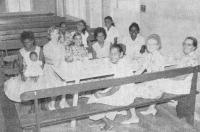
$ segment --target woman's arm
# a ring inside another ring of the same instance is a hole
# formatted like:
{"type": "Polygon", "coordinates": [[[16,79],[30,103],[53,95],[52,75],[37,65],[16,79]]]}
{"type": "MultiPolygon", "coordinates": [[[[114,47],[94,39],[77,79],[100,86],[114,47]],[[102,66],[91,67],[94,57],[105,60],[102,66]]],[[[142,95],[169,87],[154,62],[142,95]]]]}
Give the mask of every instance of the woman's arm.
{"type": "Polygon", "coordinates": [[[23,62],[23,58],[21,54],[20,55],[20,51],[18,54],[19,64],[19,72],[21,76],[21,80],[23,81],[27,80],[26,79],[23,72],[25,67],[24,66],[23,62]]]}
{"type": "Polygon", "coordinates": [[[44,67],[45,61],[43,50],[42,46],[40,49],[39,58],[39,60],[42,61],[42,69],[44,67]]]}

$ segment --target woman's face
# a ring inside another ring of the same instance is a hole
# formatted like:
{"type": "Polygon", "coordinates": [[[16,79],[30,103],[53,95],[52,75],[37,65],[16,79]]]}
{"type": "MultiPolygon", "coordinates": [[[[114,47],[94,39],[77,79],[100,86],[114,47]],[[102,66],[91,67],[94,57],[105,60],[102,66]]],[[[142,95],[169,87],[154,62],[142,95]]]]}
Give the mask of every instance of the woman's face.
{"type": "Polygon", "coordinates": [[[23,42],[23,44],[26,50],[29,50],[34,47],[34,40],[29,39],[25,39],[23,42]]]}
{"type": "Polygon", "coordinates": [[[52,40],[56,40],[57,41],[59,37],[59,31],[60,30],[56,29],[54,30],[50,33],[51,39],[52,40]]]}
{"type": "Polygon", "coordinates": [[[150,53],[154,53],[152,52],[159,50],[159,45],[157,40],[152,38],[151,40],[150,38],[147,42],[147,46],[146,44],[147,48],[147,49],[150,53]]]}
{"type": "Polygon", "coordinates": [[[80,21],[77,25],[77,29],[79,32],[83,32],[82,31],[85,27],[83,23],[81,22],[80,21]]]}
{"type": "Polygon", "coordinates": [[[196,49],[193,45],[193,40],[189,39],[186,39],[183,43],[183,51],[185,55],[186,53],[186,55],[192,52],[196,49]]]}
{"type": "Polygon", "coordinates": [[[82,43],[82,36],[80,35],[78,35],[74,37],[74,41],[75,45],[76,45],[80,46],[82,43]]]}
{"type": "Polygon", "coordinates": [[[105,35],[101,32],[100,31],[97,35],[97,41],[100,43],[104,43],[105,37],[105,35]]]}
{"type": "Polygon", "coordinates": [[[117,48],[111,48],[110,53],[110,61],[113,63],[117,63],[120,59],[122,56],[122,52],[121,54],[117,48]]]}
{"type": "Polygon", "coordinates": [[[132,27],[129,32],[130,36],[131,36],[132,40],[135,40],[137,36],[138,32],[137,28],[133,26],[132,27]]]}
{"type": "Polygon", "coordinates": [[[109,19],[105,19],[104,23],[105,21],[105,26],[108,28],[110,28],[112,24],[112,21],[109,19]]]}

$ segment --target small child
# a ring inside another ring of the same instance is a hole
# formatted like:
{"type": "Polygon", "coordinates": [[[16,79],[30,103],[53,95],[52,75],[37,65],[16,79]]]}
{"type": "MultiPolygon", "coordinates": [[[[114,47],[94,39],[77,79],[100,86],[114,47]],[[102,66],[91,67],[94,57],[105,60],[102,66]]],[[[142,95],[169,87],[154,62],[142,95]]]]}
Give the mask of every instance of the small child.
{"type": "MultiPolygon", "coordinates": [[[[128,84],[126,85],[118,86],[109,88],[103,91],[99,91],[94,94],[89,100],[88,103],[98,103],[105,104],[113,106],[124,106],[129,105],[132,103],[133,103],[135,96],[134,97],[135,91],[136,90],[132,87],[136,84],[128,84]]],[[[122,47],[118,44],[115,44],[111,46],[110,53],[110,62],[112,63],[115,74],[114,77],[117,78],[122,77],[129,76],[133,75],[132,68],[131,64],[129,64],[127,59],[122,55],[124,55],[122,47]]],[[[94,124],[103,123],[105,124],[103,128],[101,129],[107,130],[112,129],[113,126],[112,125],[110,121],[110,120],[114,120],[115,116],[116,116],[117,112],[107,112],[109,113],[97,114],[99,115],[90,116],[90,119],[95,120],[94,124]]],[[[135,112],[135,109],[132,109],[131,112],[132,116],[129,120],[133,121],[130,123],[137,123],[139,122],[139,118],[137,116],[135,112]]],[[[125,113],[120,113],[123,114],[125,113]]]]}
{"type": "Polygon", "coordinates": [[[36,78],[42,75],[43,75],[42,64],[41,60],[40,62],[39,59],[38,54],[35,52],[30,52],[29,56],[30,60],[31,61],[26,62],[28,63],[26,64],[25,65],[24,73],[25,77],[36,77],[36,78]]]}

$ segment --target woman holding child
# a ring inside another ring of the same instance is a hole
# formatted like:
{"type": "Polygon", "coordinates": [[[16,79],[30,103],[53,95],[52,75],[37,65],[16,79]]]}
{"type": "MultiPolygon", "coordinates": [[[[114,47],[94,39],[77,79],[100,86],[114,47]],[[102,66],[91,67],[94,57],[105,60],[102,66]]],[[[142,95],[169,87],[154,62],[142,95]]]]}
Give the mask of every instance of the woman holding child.
{"type": "Polygon", "coordinates": [[[6,94],[8,98],[12,100],[17,102],[21,102],[20,96],[23,92],[35,90],[36,86],[35,83],[36,85],[35,81],[39,79],[40,73],[37,73],[38,69],[40,72],[43,65],[41,65],[42,61],[44,65],[44,61],[42,49],[35,44],[35,40],[33,32],[29,31],[24,31],[21,35],[21,41],[24,47],[21,49],[19,51],[18,57],[19,61],[19,65],[20,75],[16,77],[13,77],[6,81],[4,85],[5,94],[6,94]],[[35,70],[29,68],[35,61],[37,66],[35,70]],[[40,63],[37,62],[40,61],[40,63]]]}

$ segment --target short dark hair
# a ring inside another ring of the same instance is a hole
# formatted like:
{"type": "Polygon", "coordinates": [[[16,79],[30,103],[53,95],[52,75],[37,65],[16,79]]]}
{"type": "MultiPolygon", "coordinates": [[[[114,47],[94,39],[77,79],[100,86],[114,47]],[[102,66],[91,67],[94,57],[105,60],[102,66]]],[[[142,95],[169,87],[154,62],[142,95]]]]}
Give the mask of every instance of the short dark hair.
{"type": "Polygon", "coordinates": [[[66,26],[66,23],[64,22],[60,22],[59,26],[61,27],[63,24],[66,26]]]}
{"type": "Polygon", "coordinates": [[[75,32],[73,36],[72,35],[73,40],[76,36],[80,36],[82,35],[78,32],[75,32]]]}
{"type": "Polygon", "coordinates": [[[82,23],[84,26],[83,30],[82,28],[82,32],[84,35],[87,30],[87,25],[85,21],[83,20],[81,20],[77,23],[82,23]]]}
{"type": "Polygon", "coordinates": [[[108,16],[104,18],[104,22],[107,18],[108,19],[113,22],[112,23],[112,24],[110,25],[115,26],[115,24],[111,16],[108,16]]]}
{"type": "Polygon", "coordinates": [[[198,42],[196,38],[191,36],[187,37],[186,36],[185,40],[189,39],[193,41],[193,45],[195,48],[196,50],[198,43],[198,42]]]}
{"type": "Polygon", "coordinates": [[[140,32],[140,28],[138,24],[134,22],[129,26],[129,32],[133,26],[134,27],[137,29],[138,33],[140,32]]]}
{"type": "Polygon", "coordinates": [[[105,29],[101,27],[99,27],[95,29],[94,34],[95,40],[97,40],[97,37],[98,33],[103,33],[105,37],[106,40],[107,35],[105,29]]]}
{"type": "Polygon", "coordinates": [[[36,55],[38,58],[38,54],[34,51],[32,51],[31,53],[30,51],[29,57],[33,56],[31,55],[36,55]]]}
{"type": "Polygon", "coordinates": [[[122,52],[124,56],[125,52],[122,46],[124,45],[120,43],[117,44],[115,44],[111,45],[110,50],[112,50],[114,48],[118,49],[118,50],[121,54],[122,52]]]}
{"type": "Polygon", "coordinates": [[[34,41],[35,41],[34,33],[31,31],[23,31],[21,34],[20,39],[23,44],[24,40],[28,39],[34,41]]]}

